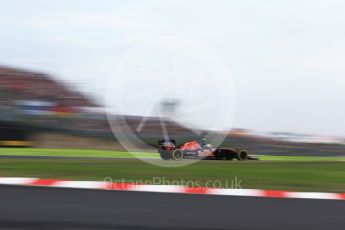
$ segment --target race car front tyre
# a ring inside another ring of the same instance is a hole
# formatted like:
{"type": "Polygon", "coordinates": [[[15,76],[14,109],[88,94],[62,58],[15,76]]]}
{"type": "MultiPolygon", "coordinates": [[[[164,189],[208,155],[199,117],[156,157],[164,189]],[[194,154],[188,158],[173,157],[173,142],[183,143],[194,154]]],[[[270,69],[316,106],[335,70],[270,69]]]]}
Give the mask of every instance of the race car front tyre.
{"type": "Polygon", "coordinates": [[[237,157],[236,155],[237,160],[242,161],[247,160],[248,158],[248,152],[244,150],[239,150],[237,153],[237,157]]]}
{"type": "Polygon", "coordinates": [[[175,150],[171,153],[171,155],[172,159],[178,161],[178,160],[182,160],[184,155],[183,153],[184,152],[178,149],[177,149],[175,150]]]}

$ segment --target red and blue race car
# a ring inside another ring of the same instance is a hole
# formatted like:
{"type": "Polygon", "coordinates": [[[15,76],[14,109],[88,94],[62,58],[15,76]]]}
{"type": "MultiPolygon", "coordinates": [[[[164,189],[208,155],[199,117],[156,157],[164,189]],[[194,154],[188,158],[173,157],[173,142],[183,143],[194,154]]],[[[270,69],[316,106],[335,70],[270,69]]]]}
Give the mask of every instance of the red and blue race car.
{"type": "Polygon", "coordinates": [[[197,159],[207,159],[212,160],[210,159],[223,160],[231,160],[236,159],[241,161],[244,160],[256,160],[259,159],[255,156],[250,156],[247,151],[235,148],[216,148],[209,144],[205,144],[205,140],[198,141],[196,140],[190,141],[176,147],[176,140],[162,140],[158,142],[158,151],[160,155],[163,160],[168,160],[197,159]]]}

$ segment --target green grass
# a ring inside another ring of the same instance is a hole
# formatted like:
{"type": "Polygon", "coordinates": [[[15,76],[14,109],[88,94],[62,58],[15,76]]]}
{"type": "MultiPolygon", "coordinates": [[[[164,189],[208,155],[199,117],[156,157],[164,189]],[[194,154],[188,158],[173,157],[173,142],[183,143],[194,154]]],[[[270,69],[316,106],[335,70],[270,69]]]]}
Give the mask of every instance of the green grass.
{"type": "MultiPolygon", "coordinates": [[[[143,158],[154,158],[159,159],[159,154],[151,152],[141,152],[131,153],[124,151],[116,151],[94,150],[68,149],[49,149],[27,148],[0,148],[0,155],[17,156],[43,156],[66,157],[74,157],[97,158],[135,158],[135,156],[139,156],[143,158]]],[[[302,156],[268,156],[264,155],[259,157],[261,161],[309,161],[345,161],[345,157],[324,157],[302,156]]]]}
{"type": "Polygon", "coordinates": [[[163,179],[167,182],[186,180],[192,181],[198,186],[212,186],[213,181],[219,181],[224,186],[231,185],[231,181],[237,177],[242,188],[268,189],[281,190],[303,191],[336,192],[345,192],[345,162],[333,162],[327,161],[323,162],[319,161],[315,162],[291,161],[255,161],[251,162],[223,161],[201,161],[184,167],[172,168],[160,167],[151,165],[136,159],[86,159],[0,159],[0,177],[27,177],[54,178],[78,180],[102,180],[107,177],[122,181],[139,182],[147,180],[151,181],[155,179],[155,183],[163,179]]]}
{"type": "Polygon", "coordinates": [[[331,157],[313,156],[270,156],[264,155],[266,156],[260,156],[260,160],[269,161],[300,161],[313,162],[317,162],[322,161],[320,162],[330,161],[334,162],[335,161],[345,161],[345,157],[331,157]]]}
{"type": "Polygon", "coordinates": [[[142,157],[153,158],[157,158],[160,156],[156,153],[149,153],[139,152],[132,154],[128,152],[122,151],[115,151],[95,150],[91,150],[69,149],[49,149],[27,148],[0,148],[0,155],[19,156],[51,156],[58,157],[56,156],[63,157],[77,157],[108,158],[133,158],[137,155],[142,157]]]}

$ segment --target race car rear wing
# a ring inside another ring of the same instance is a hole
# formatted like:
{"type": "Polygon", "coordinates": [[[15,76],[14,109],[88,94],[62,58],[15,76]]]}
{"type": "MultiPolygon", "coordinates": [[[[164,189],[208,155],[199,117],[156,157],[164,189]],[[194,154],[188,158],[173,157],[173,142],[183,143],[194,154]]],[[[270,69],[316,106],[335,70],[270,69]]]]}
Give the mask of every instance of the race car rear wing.
{"type": "Polygon", "coordinates": [[[175,146],[176,145],[176,141],[172,139],[168,139],[170,140],[162,140],[158,141],[158,146],[160,146],[166,144],[173,144],[175,146]]]}

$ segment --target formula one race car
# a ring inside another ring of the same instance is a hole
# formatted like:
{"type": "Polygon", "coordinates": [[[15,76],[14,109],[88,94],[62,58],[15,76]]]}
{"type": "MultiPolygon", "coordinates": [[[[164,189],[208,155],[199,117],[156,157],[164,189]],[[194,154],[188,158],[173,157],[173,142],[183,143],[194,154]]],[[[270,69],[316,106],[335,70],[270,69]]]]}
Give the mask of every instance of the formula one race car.
{"type": "Polygon", "coordinates": [[[236,159],[240,161],[247,160],[258,160],[257,156],[250,156],[246,150],[242,150],[234,148],[217,148],[213,147],[209,144],[205,144],[205,140],[197,141],[190,141],[183,144],[179,146],[176,146],[176,140],[162,140],[158,142],[158,151],[160,155],[163,160],[168,160],[173,159],[171,160],[194,159],[205,159],[212,160],[210,159],[221,160],[231,160],[236,159]]]}

